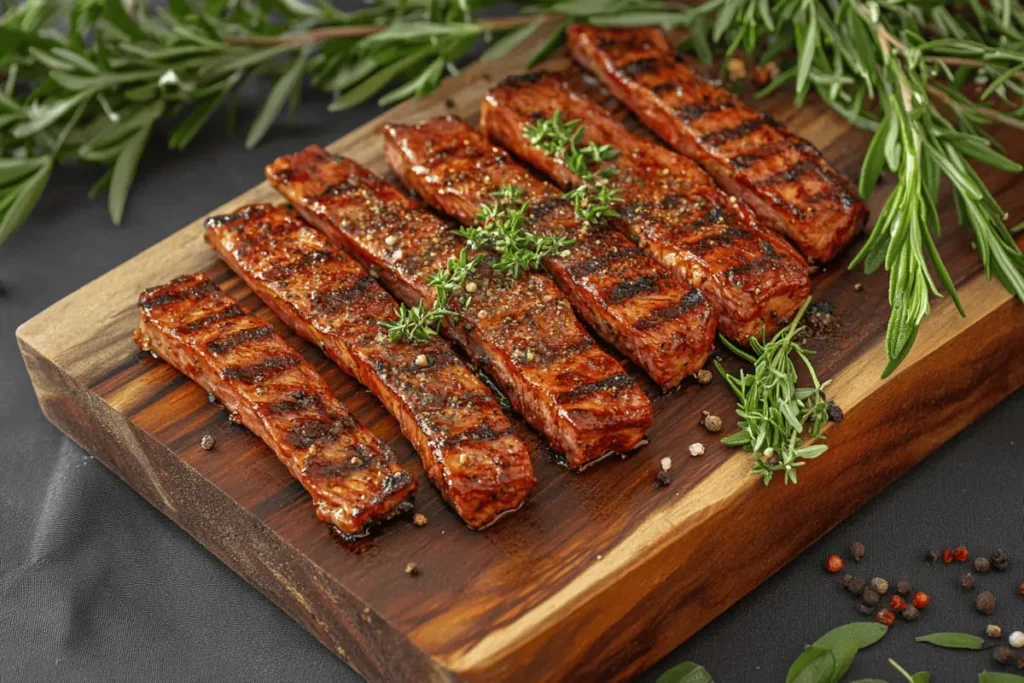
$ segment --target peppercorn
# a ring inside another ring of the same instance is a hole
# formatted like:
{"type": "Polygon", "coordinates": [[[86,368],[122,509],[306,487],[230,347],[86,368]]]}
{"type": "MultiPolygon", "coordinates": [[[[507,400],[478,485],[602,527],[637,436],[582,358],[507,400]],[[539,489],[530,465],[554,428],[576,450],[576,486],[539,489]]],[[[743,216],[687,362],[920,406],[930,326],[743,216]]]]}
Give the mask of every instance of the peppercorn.
{"type": "Polygon", "coordinates": [[[846,575],[844,578],[843,583],[844,588],[852,595],[862,595],[866,583],[864,579],[850,575],[846,575]]]}
{"type": "Polygon", "coordinates": [[[713,375],[711,371],[707,369],[700,369],[696,374],[696,378],[699,384],[704,385],[710,384],[713,379],[713,375]]]}
{"type": "Polygon", "coordinates": [[[205,434],[201,439],[200,444],[203,449],[208,451],[213,449],[215,446],[215,440],[213,436],[209,434],[205,434]]]}
{"type": "Polygon", "coordinates": [[[874,611],[873,607],[863,602],[858,602],[857,608],[859,612],[863,615],[868,616],[873,615],[874,611]]]}
{"type": "Polygon", "coordinates": [[[866,550],[864,544],[858,541],[851,544],[850,549],[850,553],[853,559],[858,562],[864,557],[866,550]]]}
{"type": "Polygon", "coordinates": [[[1022,656],[1020,660],[1017,662],[1017,666],[1018,670],[1020,670],[1024,671],[1024,656],[1022,656]]]}
{"type": "Polygon", "coordinates": [[[833,401],[829,401],[827,405],[827,414],[829,421],[837,423],[842,421],[844,418],[844,414],[841,408],[833,401]]]}
{"type": "Polygon", "coordinates": [[[875,621],[888,627],[893,625],[896,616],[888,609],[884,609],[877,612],[875,616],[875,621]]]}
{"type": "Polygon", "coordinates": [[[963,575],[960,580],[960,587],[965,590],[972,590],[975,586],[975,581],[973,575],[969,572],[963,575]]]}
{"type": "Polygon", "coordinates": [[[976,572],[981,573],[988,573],[991,569],[991,565],[990,560],[986,557],[976,557],[974,563],[974,567],[976,572]]]}
{"type": "Polygon", "coordinates": [[[959,546],[954,549],[954,557],[957,562],[964,562],[968,560],[969,556],[968,550],[963,546],[959,546]]]}
{"type": "Polygon", "coordinates": [[[907,578],[901,578],[897,583],[896,592],[901,595],[906,595],[910,593],[912,589],[912,585],[911,581],[907,578]]]}
{"type": "Polygon", "coordinates": [[[1009,635],[1008,640],[1010,647],[1015,648],[1020,648],[1024,647],[1024,632],[1020,631],[1015,631],[1009,635]]]}
{"type": "Polygon", "coordinates": [[[1004,665],[1009,663],[1014,660],[1013,652],[1008,647],[1001,647],[995,649],[993,656],[996,662],[1004,665]]]}
{"type": "Polygon", "coordinates": [[[951,563],[953,561],[954,557],[953,551],[950,549],[945,549],[942,554],[943,561],[947,564],[951,563]]]}
{"type": "Polygon", "coordinates": [[[843,569],[844,563],[842,559],[839,555],[833,554],[828,557],[826,561],[826,570],[832,573],[837,573],[843,569]]]}
{"type": "Polygon", "coordinates": [[[986,615],[990,615],[994,613],[996,608],[996,602],[993,594],[989,591],[985,591],[976,596],[975,609],[980,613],[986,615]]]}
{"type": "Polygon", "coordinates": [[[930,597],[922,591],[919,591],[914,594],[912,601],[913,605],[919,609],[923,609],[927,607],[930,601],[930,597]]]}
{"type": "Polygon", "coordinates": [[[993,639],[997,639],[1001,637],[1001,627],[995,624],[989,624],[986,628],[986,636],[993,639]]]}
{"type": "Polygon", "coordinates": [[[419,574],[419,571],[416,562],[409,562],[406,566],[405,573],[414,576],[419,574]]]}
{"type": "Polygon", "coordinates": [[[889,586],[888,581],[883,578],[875,577],[870,581],[871,588],[880,595],[884,595],[888,592],[889,586]]]}
{"type": "Polygon", "coordinates": [[[668,486],[671,482],[671,476],[668,471],[660,468],[655,478],[655,483],[659,486],[663,487],[668,486]]]}
{"type": "Polygon", "coordinates": [[[936,550],[931,550],[926,553],[925,560],[927,563],[933,564],[938,561],[940,557],[940,553],[936,550]]]}
{"type": "Polygon", "coordinates": [[[907,605],[903,611],[902,609],[901,615],[905,621],[911,622],[915,621],[919,618],[920,614],[919,609],[912,605],[907,605]]]}
{"type": "Polygon", "coordinates": [[[1008,553],[1002,549],[997,549],[990,554],[989,559],[993,568],[997,571],[1004,572],[1008,568],[1009,560],[1008,553]]]}
{"type": "Polygon", "coordinates": [[[868,605],[873,607],[879,603],[881,596],[869,586],[864,589],[861,597],[863,602],[868,605]]]}
{"type": "Polygon", "coordinates": [[[1022,595],[1024,595],[1024,582],[1022,582],[1018,588],[1018,592],[1022,595]]]}
{"type": "Polygon", "coordinates": [[[419,527],[424,527],[427,523],[427,517],[421,513],[415,513],[412,518],[412,522],[414,526],[419,527]]]}
{"type": "Polygon", "coordinates": [[[710,433],[717,433],[721,431],[723,426],[722,420],[719,416],[710,414],[703,417],[702,423],[703,427],[710,433]]]}
{"type": "Polygon", "coordinates": [[[908,603],[901,596],[897,595],[893,595],[890,601],[890,609],[898,612],[902,612],[908,605],[908,603]]]}

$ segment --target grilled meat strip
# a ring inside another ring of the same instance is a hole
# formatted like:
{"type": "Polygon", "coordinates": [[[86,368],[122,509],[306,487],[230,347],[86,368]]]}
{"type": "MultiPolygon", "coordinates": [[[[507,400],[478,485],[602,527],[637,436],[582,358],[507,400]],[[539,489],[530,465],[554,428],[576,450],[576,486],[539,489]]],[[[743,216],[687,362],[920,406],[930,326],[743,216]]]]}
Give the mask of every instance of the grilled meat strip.
{"type": "Polygon", "coordinates": [[[610,166],[609,185],[620,192],[619,218],[615,223],[678,277],[701,289],[717,312],[719,331],[737,341],[748,344],[750,336],[773,333],[796,311],[811,291],[806,262],[784,238],[759,226],[746,205],[726,195],[696,163],[653,142],[635,136],[605,110],[568,87],[560,75],[540,72],[506,78],[483,99],[481,127],[491,138],[566,188],[576,187],[582,180],[558,157],[531,143],[523,128],[538,118],[549,119],[560,111],[564,121],[579,120],[583,127],[580,144],[611,145],[621,152],[616,158],[591,166],[594,171],[610,166]]]}
{"type": "Polygon", "coordinates": [[[791,133],[769,116],[755,112],[737,97],[698,74],[674,54],[665,34],[659,29],[609,29],[574,24],[567,31],[569,50],[579,63],[599,78],[639,119],[674,148],[701,164],[726,191],[745,200],[764,221],[790,238],[808,258],[823,262],[831,260],[853,237],[866,222],[867,210],[851,183],[828,163],[811,143],[791,133]]]}
{"type": "Polygon", "coordinates": [[[442,339],[425,342],[391,342],[383,325],[396,318],[396,303],[359,263],[327,242],[326,237],[303,222],[291,208],[265,204],[246,207],[233,214],[207,220],[206,240],[278,316],[305,338],[318,346],[338,365],[372,391],[398,421],[403,433],[421,455],[427,475],[469,527],[482,528],[493,522],[499,514],[519,508],[536,482],[528,453],[488,388],[456,355],[442,339]]]}
{"type": "Polygon", "coordinates": [[[537,234],[573,237],[577,241],[568,250],[544,258],[544,266],[581,315],[603,337],[640,366],[665,390],[702,367],[714,341],[716,315],[699,290],[673,276],[670,271],[649,257],[619,231],[604,225],[585,225],[576,216],[572,205],[556,187],[533,176],[461,119],[444,116],[416,126],[385,126],[385,157],[404,182],[432,206],[470,226],[484,205],[496,203],[495,194],[503,186],[520,187],[529,206],[523,228],[537,234]]]}
{"type": "Polygon", "coordinates": [[[410,509],[415,482],[410,473],[399,466],[391,450],[354,419],[312,367],[277,334],[272,324],[247,314],[204,274],[184,275],[167,284],[146,290],[140,297],[141,322],[133,337],[142,349],[155,353],[219,399],[236,422],[240,422],[264,441],[312,497],[318,518],[331,524],[345,537],[354,538],[366,534],[370,525],[410,509]]]}
{"type": "MultiPolygon", "coordinates": [[[[490,268],[496,256],[487,252],[473,252],[483,259],[471,278],[475,290],[467,307],[462,310],[466,289],[453,296],[449,304],[462,312],[461,318],[443,326],[444,331],[496,380],[517,412],[546,437],[572,469],[579,469],[610,451],[625,452],[637,446],[652,422],[652,405],[640,388],[615,360],[601,349],[572,315],[571,307],[548,278],[532,273],[513,280],[490,268]]],[[[279,158],[266,168],[268,180],[315,226],[360,261],[405,303],[433,305],[437,294],[427,280],[466,246],[442,220],[420,208],[418,203],[351,160],[335,158],[314,145],[301,152],[279,158]]]]}

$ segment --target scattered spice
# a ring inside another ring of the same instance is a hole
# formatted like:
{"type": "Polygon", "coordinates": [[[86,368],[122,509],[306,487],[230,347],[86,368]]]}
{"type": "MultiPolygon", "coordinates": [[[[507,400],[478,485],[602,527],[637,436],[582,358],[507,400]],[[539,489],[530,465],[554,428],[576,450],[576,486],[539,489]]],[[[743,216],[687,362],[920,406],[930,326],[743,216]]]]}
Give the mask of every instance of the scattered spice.
{"type": "Polygon", "coordinates": [[[703,444],[699,442],[690,445],[688,450],[692,457],[698,457],[704,455],[705,451],[705,448],[703,444]]]}
{"type": "Polygon", "coordinates": [[[421,368],[426,367],[430,364],[429,358],[424,354],[418,354],[415,359],[414,362],[416,366],[421,368]]]}
{"type": "Polygon", "coordinates": [[[975,580],[972,573],[968,572],[963,575],[960,580],[960,587],[965,590],[973,590],[975,586],[975,580]]]}
{"type": "Polygon", "coordinates": [[[1020,631],[1013,631],[1008,638],[1008,642],[1011,647],[1016,648],[1024,648],[1024,632],[1020,631]]]}
{"type": "Polygon", "coordinates": [[[890,601],[890,609],[900,613],[910,605],[907,601],[897,594],[894,594],[890,601]]]}
{"type": "Polygon", "coordinates": [[[1000,625],[993,624],[989,624],[986,628],[986,636],[992,639],[1000,639],[1002,634],[1000,625]]]}
{"type": "Polygon", "coordinates": [[[427,517],[421,513],[415,513],[412,518],[412,522],[414,526],[419,527],[424,527],[427,523],[427,517]]]}
{"type": "Polygon", "coordinates": [[[696,378],[699,384],[704,385],[710,384],[713,379],[713,375],[711,370],[705,368],[700,370],[696,374],[696,378]]]}
{"type": "Polygon", "coordinates": [[[993,568],[997,571],[1004,572],[1008,568],[1009,562],[1009,557],[1006,551],[1002,549],[997,549],[990,554],[989,559],[993,568]]]}
{"type": "Polygon", "coordinates": [[[1018,592],[1022,595],[1024,595],[1024,582],[1022,582],[1018,588],[1018,592]]]}
{"type": "Polygon", "coordinates": [[[405,568],[405,573],[411,576],[415,576],[419,574],[419,571],[416,562],[409,562],[405,568]]]}
{"type": "Polygon", "coordinates": [[[888,627],[893,625],[896,616],[889,609],[884,609],[877,612],[875,616],[875,621],[888,627]]]}
{"type": "Polygon", "coordinates": [[[863,603],[873,607],[878,604],[881,599],[881,596],[869,586],[863,590],[861,597],[863,603]]]}
{"type": "Polygon", "coordinates": [[[663,471],[669,471],[672,466],[672,461],[670,457],[663,457],[660,461],[660,466],[663,471]]]}
{"type": "Polygon", "coordinates": [[[953,562],[954,556],[952,549],[945,549],[942,554],[942,558],[945,564],[949,564],[953,562]]]}
{"type": "Polygon", "coordinates": [[[857,596],[862,594],[866,585],[865,580],[848,574],[843,579],[843,587],[851,594],[857,596]]]}
{"type": "Polygon", "coordinates": [[[959,546],[954,549],[954,559],[958,562],[965,562],[969,559],[969,554],[967,548],[963,546],[959,546]]]}
{"type": "Polygon", "coordinates": [[[844,418],[844,413],[840,407],[832,400],[828,401],[826,410],[829,421],[836,423],[841,422],[844,418]]]}
{"type": "Polygon", "coordinates": [[[237,411],[233,411],[229,414],[228,419],[231,424],[237,425],[241,425],[241,419],[237,411]]]}
{"type": "Polygon", "coordinates": [[[898,580],[896,588],[896,592],[901,595],[908,595],[912,590],[912,584],[909,579],[904,577],[898,580]]]}
{"type": "Polygon", "coordinates": [[[936,562],[940,559],[940,553],[935,550],[931,550],[926,553],[925,560],[930,563],[934,564],[936,562]]]}
{"type": "Polygon", "coordinates": [[[863,291],[863,284],[858,282],[854,284],[854,291],[859,292],[863,291]]]}
{"type": "Polygon", "coordinates": [[[993,594],[989,591],[985,591],[976,596],[975,608],[978,612],[987,616],[993,614],[996,609],[996,602],[993,594]]]}
{"type": "Polygon", "coordinates": [[[210,451],[215,447],[215,439],[212,435],[208,434],[204,434],[201,440],[200,444],[203,450],[210,451]]]}
{"type": "Polygon", "coordinates": [[[851,544],[850,548],[850,552],[851,556],[856,562],[860,562],[865,555],[866,549],[862,542],[857,541],[851,544]]]}
{"type": "Polygon", "coordinates": [[[911,604],[909,604],[901,611],[901,615],[904,620],[910,622],[918,620],[920,616],[920,612],[916,607],[911,604]]]}
{"type": "Polygon", "coordinates": [[[668,471],[660,468],[655,478],[655,483],[659,486],[663,487],[668,486],[671,482],[671,476],[668,471]]]}
{"type": "Polygon", "coordinates": [[[217,401],[217,400],[215,396],[212,392],[208,392],[207,397],[209,403],[214,405],[217,401]]]}
{"type": "Polygon", "coordinates": [[[844,560],[838,555],[834,554],[829,556],[826,561],[826,570],[832,573],[837,573],[843,569],[844,565],[844,560]]]}
{"type": "Polygon", "coordinates": [[[747,75],[746,66],[741,59],[734,57],[727,62],[727,70],[728,76],[731,81],[737,81],[745,79],[747,75]]]}
{"type": "Polygon", "coordinates": [[[889,589],[889,584],[887,580],[883,578],[875,577],[870,581],[871,588],[880,595],[885,595],[889,589]]]}
{"type": "Polygon", "coordinates": [[[1020,660],[1017,662],[1017,666],[1018,670],[1020,670],[1024,671],[1024,656],[1022,656],[1020,660]]]}
{"type": "Polygon", "coordinates": [[[723,426],[722,420],[719,416],[711,414],[703,416],[702,423],[703,427],[710,433],[717,433],[721,431],[723,426]]]}
{"type": "Polygon", "coordinates": [[[993,656],[995,661],[1004,665],[1014,661],[1014,656],[1012,651],[1006,647],[995,648],[993,656]]]}
{"type": "Polygon", "coordinates": [[[445,107],[449,109],[454,109],[455,107],[455,101],[451,98],[446,98],[444,102],[445,107]]]}
{"type": "Polygon", "coordinates": [[[930,597],[922,591],[919,591],[914,594],[912,601],[913,605],[919,609],[923,609],[927,607],[930,601],[930,597]]]}
{"type": "Polygon", "coordinates": [[[986,557],[976,557],[974,563],[974,567],[976,572],[981,573],[988,573],[991,569],[991,565],[990,560],[986,557]]]}

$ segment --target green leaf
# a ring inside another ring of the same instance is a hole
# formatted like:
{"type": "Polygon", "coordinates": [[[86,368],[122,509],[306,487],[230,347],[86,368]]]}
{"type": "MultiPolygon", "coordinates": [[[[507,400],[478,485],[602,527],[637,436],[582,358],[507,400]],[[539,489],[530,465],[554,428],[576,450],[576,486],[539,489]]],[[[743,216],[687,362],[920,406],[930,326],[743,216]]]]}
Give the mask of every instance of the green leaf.
{"type": "Polygon", "coordinates": [[[183,150],[194,138],[221,104],[229,90],[225,90],[219,93],[208,97],[196,104],[186,117],[172,130],[168,138],[168,148],[176,150],[183,150]]]}
{"type": "Polygon", "coordinates": [[[811,10],[810,21],[807,22],[803,38],[798,44],[798,55],[796,85],[797,94],[805,92],[816,50],[818,36],[818,25],[811,10]]]}
{"type": "Polygon", "coordinates": [[[26,158],[0,158],[0,187],[17,182],[30,175],[41,167],[46,165],[51,162],[48,157],[28,157],[26,158]]]}
{"type": "Polygon", "coordinates": [[[786,683],[827,683],[832,680],[835,669],[835,660],[831,650],[810,645],[792,665],[787,675],[786,683]]]}
{"type": "Polygon", "coordinates": [[[423,40],[436,37],[473,35],[479,33],[481,29],[476,24],[464,23],[437,23],[420,21],[416,22],[395,23],[383,31],[364,37],[360,42],[360,46],[364,48],[397,41],[423,40]]]}
{"type": "Polygon", "coordinates": [[[15,189],[7,190],[13,193],[13,199],[4,209],[0,210],[0,244],[4,243],[28,218],[38,202],[51,174],[53,167],[53,158],[44,156],[45,162],[31,176],[15,189]]]}
{"type": "Polygon", "coordinates": [[[559,25],[549,38],[528,61],[527,67],[532,68],[541,62],[558,49],[565,42],[565,30],[572,21],[568,19],[559,24],[559,25]]]}
{"type": "Polygon", "coordinates": [[[338,111],[347,109],[364,102],[386,86],[401,72],[419,62],[432,52],[429,47],[412,52],[405,57],[381,69],[332,101],[328,108],[331,111],[338,111]]]}
{"type": "Polygon", "coordinates": [[[873,679],[859,679],[851,683],[887,683],[885,680],[879,679],[871,678],[873,679]]]}
{"type": "Polygon", "coordinates": [[[1006,673],[984,671],[979,674],[979,683],[1024,683],[1024,676],[1006,673]]]}
{"type": "Polygon", "coordinates": [[[135,176],[141,156],[149,139],[152,128],[152,122],[140,128],[127,139],[122,146],[113,166],[108,197],[108,210],[114,223],[120,225],[123,217],[129,191],[135,176]]]}
{"type": "Polygon", "coordinates": [[[293,90],[302,86],[302,77],[309,52],[309,47],[300,52],[297,58],[289,69],[278,78],[271,90],[262,108],[250,129],[246,138],[245,145],[247,149],[252,149],[263,139],[273,123],[283,109],[293,90]]]}
{"type": "Polygon", "coordinates": [[[405,99],[414,95],[421,95],[433,88],[442,76],[445,63],[443,58],[438,57],[414,79],[381,97],[378,101],[379,106],[386,106],[405,99]]]}
{"type": "Polygon", "coordinates": [[[985,640],[978,636],[972,634],[949,632],[939,632],[920,636],[915,638],[915,642],[929,643],[940,647],[954,649],[980,650],[985,647],[985,640]]]}
{"type": "Polygon", "coordinates": [[[63,99],[59,99],[43,105],[34,111],[30,110],[30,119],[14,127],[12,133],[15,138],[22,139],[36,134],[44,130],[58,121],[65,115],[72,111],[80,102],[93,95],[93,91],[83,91],[63,99]]]}
{"type": "Polygon", "coordinates": [[[131,38],[135,40],[141,41],[146,39],[146,35],[132,18],[128,14],[121,0],[105,0],[103,8],[105,17],[118,28],[131,38]]]}
{"type": "Polygon", "coordinates": [[[692,662],[686,662],[668,670],[658,677],[656,683],[713,683],[713,679],[704,667],[692,662]]]}
{"type": "Polygon", "coordinates": [[[875,622],[854,622],[833,629],[821,636],[813,645],[820,648],[831,649],[844,642],[854,642],[858,649],[863,649],[872,645],[882,639],[888,632],[888,627],[875,622]]]}
{"type": "Polygon", "coordinates": [[[863,160],[859,182],[859,193],[864,200],[869,199],[876,185],[885,162],[884,143],[891,120],[886,115],[882,120],[869,145],[863,160]]]}
{"type": "Polygon", "coordinates": [[[545,22],[539,19],[507,33],[490,45],[480,57],[480,61],[493,61],[505,55],[520,43],[532,35],[545,22]]]}

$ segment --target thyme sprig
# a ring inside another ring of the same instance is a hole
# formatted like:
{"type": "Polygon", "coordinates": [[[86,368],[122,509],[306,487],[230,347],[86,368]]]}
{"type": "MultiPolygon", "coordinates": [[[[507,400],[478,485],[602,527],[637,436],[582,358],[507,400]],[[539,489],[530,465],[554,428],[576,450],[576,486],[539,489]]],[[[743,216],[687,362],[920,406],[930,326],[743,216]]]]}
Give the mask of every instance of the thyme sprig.
{"type": "Polygon", "coordinates": [[[575,214],[585,225],[595,223],[606,217],[619,217],[614,205],[620,201],[618,190],[608,186],[608,178],[615,173],[614,167],[605,167],[595,171],[591,170],[591,165],[614,159],[620,153],[615,147],[607,144],[601,145],[591,142],[585,145],[580,144],[584,129],[581,121],[577,119],[566,121],[560,109],[549,119],[540,119],[524,127],[524,132],[532,144],[541,148],[545,153],[562,161],[570,171],[580,178],[580,183],[564,195],[573,205],[575,214]]]}
{"type": "Polygon", "coordinates": [[[751,375],[742,370],[735,376],[729,375],[716,359],[715,365],[738,399],[739,431],[722,439],[723,444],[742,447],[754,454],[753,473],[761,476],[765,485],[769,484],[775,473],[782,472],[786,483],[797,483],[797,469],[826,451],[827,445],[811,443],[823,438],[822,430],[828,419],[828,404],[824,392],[830,381],[820,382],[809,359],[813,352],[803,348],[796,340],[802,329],[800,321],[810,302],[808,297],[790,322],[769,341],[752,337],[750,353],[721,336],[721,343],[739,357],[753,364],[754,370],[751,375]],[[794,354],[810,376],[812,387],[799,387],[798,370],[793,358],[794,354]],[[803,433],[810,426],[809,440],[805,445],[803,433]]]}
{"type": "MultiPolygon", "coordinates": [[[[426,341],[438,334],[440,326],[445,319],[458,317],[460,311],[450,308],[451,296],[464,287],[469,277],[475,270],[483,257],[479,255],[470,259],[468,248],[463,247],[458,257],[450,257],[445,266],[428,278],[428,284],[435,289],[435,301],[429,309],[422,299],[416,306],[410,307],[403,304],[399,306],[397,319],[384,324],[392,341],[409,340],[426,341]]],[[[466,308],[470,303],[468,295],[462,299],[460,310],[466,308]]]]}

